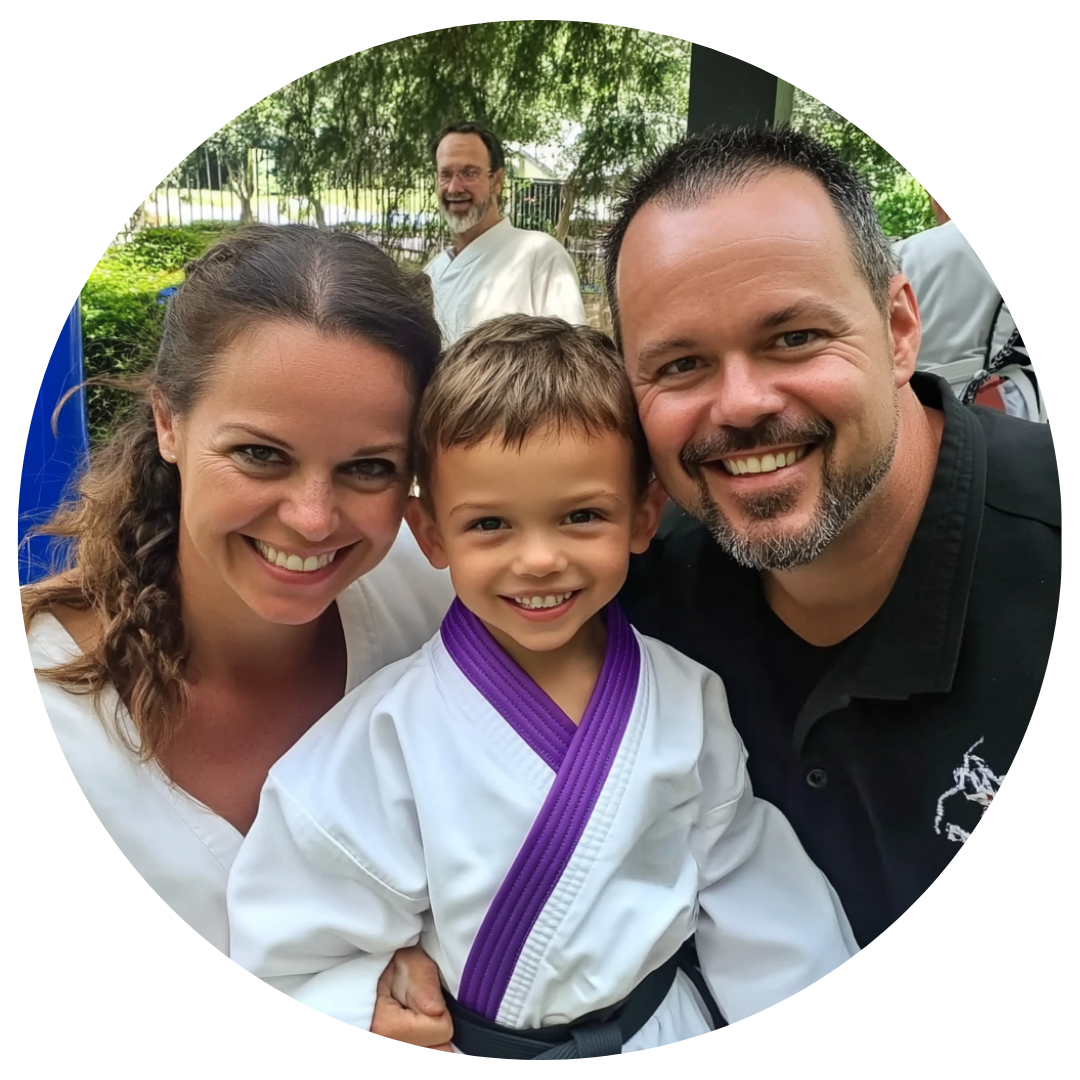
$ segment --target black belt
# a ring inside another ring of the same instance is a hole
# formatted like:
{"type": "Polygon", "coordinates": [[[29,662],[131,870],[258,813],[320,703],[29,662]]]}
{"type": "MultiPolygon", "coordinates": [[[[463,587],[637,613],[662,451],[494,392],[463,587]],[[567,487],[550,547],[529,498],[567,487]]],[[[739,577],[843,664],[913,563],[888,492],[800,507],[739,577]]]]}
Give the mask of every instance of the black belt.
{"type": "Polygon", "coordinates": [[[691,940],[673,957],[643,980],[626,999],[607,1008],[589,1014],[571,1023],[537,1029],[513,1029],[500,1026],[461,1005],[448,994],[444,994],[454,1027],[453,1045],[466,1055],[513,1059],[559,1059],[592,1057],[620,1054],[623,1046],[655,1013],[669,992],[679,968],[688,975],[703,998],[711,1016],[714,1028],[724,1026],[725,1022],[702,978],[691,940]]]}

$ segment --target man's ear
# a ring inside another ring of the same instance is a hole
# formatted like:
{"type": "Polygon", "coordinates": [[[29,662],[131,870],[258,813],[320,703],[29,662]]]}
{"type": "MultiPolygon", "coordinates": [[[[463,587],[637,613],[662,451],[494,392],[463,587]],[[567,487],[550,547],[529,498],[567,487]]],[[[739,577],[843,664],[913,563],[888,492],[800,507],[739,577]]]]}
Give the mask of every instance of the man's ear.
{"type": "Polygon", "coordinates": [[[492,186],[494,195],[497,200],[501,197],[505,180],[505,168],[501,168],[494,171],[492,175],[492,186]]]}
{"type": "Polygon", "coordinates": [[[440,570],[448,568],[448,560],[437,528],[431,515],[418,496],[410,495],[407,501],[404,513],[404,517],[418,544],[432,566],[440,570]]]}
{"type": "Polygon", "coordinates": [[[176,422],[163,397],[158,391],[153,391],[151,398],[151,403],[157,434],[159,453],[164,460],[171,463],[175,463],[177,459],[177,440],[178,436],[176,422]]]}
{"type": "Polygon", "coordinates": [[[903,274],[897,274],[892,279],[889,292],[888,327],[895,384],[898,388],[908,383],[914,371],[921,340],[921,322],[917,302],[911,284],[903,274]]]}
{"type": "Polygon", "coordinates": [[[668,495],[658,480],[654,476],[639,502],[635,515],[632,528],[630,549],[633,554],[640,554],[646,551],[659,526],[661,515],[668,502],[668,495]]]}

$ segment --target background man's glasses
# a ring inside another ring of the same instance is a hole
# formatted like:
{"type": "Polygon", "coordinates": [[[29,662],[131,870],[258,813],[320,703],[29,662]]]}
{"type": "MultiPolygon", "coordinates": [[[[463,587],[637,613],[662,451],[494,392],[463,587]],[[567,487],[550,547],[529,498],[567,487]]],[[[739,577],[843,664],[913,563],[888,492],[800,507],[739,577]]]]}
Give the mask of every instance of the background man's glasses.
{"type": "Polygon", "coordinates": [[[454,171],[445,170],[439,172],[437,177],[439,185],[445,187],[452,183],[455,177],[465,184],[473,184],[483,177],[491,174],[494,170],[484,170],[474,167],[470,167],[454,171]]]}

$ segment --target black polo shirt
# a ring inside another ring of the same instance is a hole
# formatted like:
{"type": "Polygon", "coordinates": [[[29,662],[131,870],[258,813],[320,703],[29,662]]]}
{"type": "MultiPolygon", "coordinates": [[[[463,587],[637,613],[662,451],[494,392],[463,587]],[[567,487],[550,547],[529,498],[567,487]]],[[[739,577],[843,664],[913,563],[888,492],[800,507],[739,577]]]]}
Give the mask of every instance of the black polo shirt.
{"type": "Polygon", "coordinates": [[[925,509],[896,583],[883,606],[863,628],[836,647],[816,649],[788,629],[766,605],[760,575],[732,562],[699,524],[680,512],[670,513],[648,553],[634,560],[620,600],[632,624],[717,672],[725,682],[733,717],[747,747],[754,792],[785,811],[808,852],[837,888],[860,944],[867,944],[902,914],[948,864],[985,810],[1008,770],[1030,720],[1048,662],[1058,603],[1061,553],[1059,487],[1050,429],[980,407],[962,407],[941,378],[917,372],[911,384],[923,404],[944,411],[945,423],[938,463],[925,509]]]}

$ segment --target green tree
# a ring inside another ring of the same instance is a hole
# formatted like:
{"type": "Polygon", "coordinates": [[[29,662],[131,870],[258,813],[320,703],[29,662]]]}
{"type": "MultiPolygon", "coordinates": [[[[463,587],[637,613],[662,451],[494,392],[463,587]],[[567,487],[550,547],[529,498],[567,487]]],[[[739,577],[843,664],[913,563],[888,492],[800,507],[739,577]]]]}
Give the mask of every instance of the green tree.
{"type": "Polygon", "coordinates": [[[399,208],[405,194],[430,181],[432,170],[429,149],[430,137],[448,123],[465,118],[490,127],[509,140],[536,141],[545,136],[552,119],[532,107],[551,83],[546,73],[560,22],[516,22],[455,27],[394,41],[344,58],[299,79],[282,90],[283,132],[277,152],[280,183],[288,190],[311,199],[325,186],[380,192],[383,217],[399,208]]]}
{"type": "Polygon", "coordinates": [[[935,222],[928,196],[923,188],[899,162],[873,139],[845,117],[797,87],[794,92],[792,126],[822,140],[832,147],[857,170],[871,191],[883,227],[889,236],[904,237],[931,227],[935,222]]]}
{"type": "MultiPolygon", "coordinates": [[[[346,57],[302,77],[240,114],[193,152],[177,170],[177,180],[207,172],[212,158],[241,204],[241,221],[254,220],[255,152],[272,152],[280,191],[307,200],[317,226],[327,225],[320,194],[327,189],[346,190],[359,207],[361,191],[376,199],[378,216],[389,234],[396,213],[420,190],[431,191],[430,138],[446,124],[466,118],[491,128],[508,144],[556,146],[564,182],[555,235],[564,241],[581,201],[604,195],[633,168],[683,130],[688,106],[690,43],[623,26],[558,20],[520,20],[451,27],[390,42],[346,57]]],[[[928,197],[898,161],[847,118],[796,88],[792,124],[832,144],[866,179],[888,232],[907,236],[933,223],[928,197]]]]}
{"type": "Polygon", "coordinates": [[[241,202],[241,224],[253,222],[257,216],[251,205],[257,190],[257,169],[259,152],[275,152],[281,140],[284,109],[281,90],[260,101],[237,116],[198,147],[173,171],[172,179],[182,186],[189,178],[202,176],[210,172],[210,159],[214,160],[228,186],[241,202]]]}
{"type": "Polygon", "coordinates": [[[281,91],[283,136],[276,143],[280,183],[288,190],[314,201],[325,186],[381,192],[385,218],[398,209],[406,193],[431,183],[430,138],[446,124],[465,119],[490,127],[508,144],[558,144],[567,176],[557,234],[563,240],[578,200],[609,191],[612,182],[678,131],[685,122],[689,76],[689,43],[659,35],[605,24],[545,20],[486,23],[449,28],[402,39],[349,56],[301,78],[281,91]]]}
{"type": "Polygon", "coordinates": [[[567,167],[556,237],[562,242],[568,234],[572,213],[581,199],[604,195],[652,153],[681,134],[685,127],[689,89],[690,43],[652,33],[610,25],[568,23],[563,48],[559,51],[550,109],[571,123],[572,138],[564,144],[563,163],[567,167]]]}

